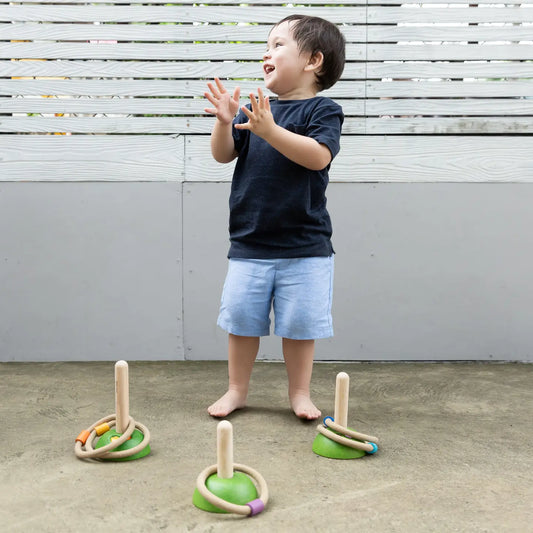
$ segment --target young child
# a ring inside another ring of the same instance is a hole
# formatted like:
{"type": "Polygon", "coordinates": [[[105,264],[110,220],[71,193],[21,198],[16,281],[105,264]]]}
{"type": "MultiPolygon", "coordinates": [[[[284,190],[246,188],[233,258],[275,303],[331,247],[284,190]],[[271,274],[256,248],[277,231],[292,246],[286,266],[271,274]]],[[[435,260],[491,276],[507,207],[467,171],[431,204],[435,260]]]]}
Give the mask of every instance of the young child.
{"type": "Polygon", "coordinates": [[[318,92],[329,88],[341,77],[345,61],[345,39],[336,26],[320,18],[291,14],[271,29],[263,59],[265,87],[279,97],[271,102],[261,89],[250,95],[250,104],[239,109],[240,90],[238,86],[231,95],[217,77],[204,95],[213,106],[204,110],[216,116],[211,138],[212,155],[217,162],[226,163],[238,157],[233,177],[230,199],[230,243],[228,272],[224,286],[218,324],[229,333],[228,360],[229,390],[207,410],[211,416],[222,417],[245,405],[252,368],[259,349],[260,337],[270,334],[270,310],[273,305],[275,320],[275,334],[283,338],[282,346],[288,377],[290,406],[298,417],[311,420],[318,418],[321,413],[311,400],[310,391],[315,339],[333,336],[331,312],[333,269],[332,229],[325,198],[330,163],[338,152],[343,116],[342,108],[330,99],[316,96],[318,92]]]}

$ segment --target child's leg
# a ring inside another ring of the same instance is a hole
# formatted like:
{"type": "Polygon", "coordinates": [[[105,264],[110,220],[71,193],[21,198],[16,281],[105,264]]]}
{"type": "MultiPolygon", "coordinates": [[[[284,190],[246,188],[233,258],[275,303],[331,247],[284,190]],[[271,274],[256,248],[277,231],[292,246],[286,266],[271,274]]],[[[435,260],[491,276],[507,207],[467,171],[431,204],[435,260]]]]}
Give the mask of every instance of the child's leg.
{"type": "Polygon", "coordinates": [[[235,410],[245,406],[249,383],[254,362],[258,353],[260,337],[248,337],[229,334],[228,345],[228,364],[229,382],[228,391],[217,401],[208,407],[208,413],[213,416],[218,417],[222,417],[226,416],[235,410]]]}
{"type": "Polygon", "coordinates": [[[310,396],[310,385],[313,366],[315,340],[296,340],[283,338],[283,352],[288,376],[289,386],[289,396],[291,407],[296,415],[301,418],[311,420],[317,419],[321,414],[320,410],[312,403],[310,396]]]}

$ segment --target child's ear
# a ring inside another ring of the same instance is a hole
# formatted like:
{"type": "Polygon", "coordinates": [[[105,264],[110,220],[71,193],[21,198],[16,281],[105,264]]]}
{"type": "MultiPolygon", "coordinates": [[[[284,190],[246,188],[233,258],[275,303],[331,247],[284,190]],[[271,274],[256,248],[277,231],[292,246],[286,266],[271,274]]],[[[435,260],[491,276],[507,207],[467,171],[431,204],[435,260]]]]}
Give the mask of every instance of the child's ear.
{"type": "Polygon", "coordinates": [[[305,70],[313,70],[320,71],[321,68],[324,60],[324,56],[322,52],[318,51],[312,56],[310,58],[307,65],[306,64],[305,70]]]}

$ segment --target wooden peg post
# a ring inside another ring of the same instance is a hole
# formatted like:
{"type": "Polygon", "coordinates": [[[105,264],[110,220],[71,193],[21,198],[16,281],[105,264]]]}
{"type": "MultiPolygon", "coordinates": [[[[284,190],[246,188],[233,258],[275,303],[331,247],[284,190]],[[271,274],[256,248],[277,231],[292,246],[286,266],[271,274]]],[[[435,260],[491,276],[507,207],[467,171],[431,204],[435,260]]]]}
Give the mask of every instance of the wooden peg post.
{"type": "Polygon", "coordinates": [[[232,424],[228,421],[220,421],[217,427],[217,474],[219,478],[229,479],[233,477],[234,466],[233,459],[233,433],[232,424]]]}
{"type": "Polygon", "coordinates": [[[337,373],[336,382],[335,402],[334,419],[336,423],[347,428],[348,422],[348,410],[349,388],[349,378],[348,374],[344,372],[337,373]]]}
{"type": "Polygon", "coordinates": [[[116,415],[116,431],[119,433],[124,433],[129,425],[129,389],[128,366],[126,361],[120,360],[115,365],[115,393],[116,415]]]}

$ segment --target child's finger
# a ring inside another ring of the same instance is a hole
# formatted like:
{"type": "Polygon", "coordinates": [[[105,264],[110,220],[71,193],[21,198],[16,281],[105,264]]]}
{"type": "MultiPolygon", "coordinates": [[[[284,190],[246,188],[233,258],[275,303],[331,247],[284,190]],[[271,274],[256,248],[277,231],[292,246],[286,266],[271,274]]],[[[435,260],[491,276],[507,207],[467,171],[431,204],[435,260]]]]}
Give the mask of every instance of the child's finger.
{"type": "Polygon", "coordinates": [[[233,97],[233,101],[234,100],[238,102],[238,101],[240,97],[240,88],[241,87],[237,86],[234,91],[233,97]]]}
{"type": "Polygon", "coordinates": [[[205,98],[209,100],[209,102],[216,106],[217,104],[217,100],[209,93],[205,92],[204,94],[205,98]]]}
{"type": "Polygon", "coordinates": [[[253,117],[253,113],[250,109],[245,106],[242,106],[241,109],[246,116],[250,119],[254,118],[253,117]]]}
{"type": "Polygon", "coordinates": [[[207,83],[208,87],[213,95],[218,98],[220,97],[220,93],[216,87],[210,82],[207,83]]]}
{"type": "Polygon", "coordinates": [[[215,82],[220,93],[225,93],[226,91],[225,87],[224,86],[218,77],[215,77],[215,82]]]}
{"type": "Polygon", "coordinates": [[[259,108],[263,108],[264,106],[264,97],[263,92],[261,88],[258,88],[258,96],[259,108]]]}
{"type": "Polygon", "coordinates": [[[204,108],[204,111],[209,114],[215,115],[217,114],[217,110],[213,108],[204,108]]]}
{"type": "Polygon", "coordinates": [[[258,110],[258,104],[256,99],[254,93],[250,93],[250,99],[252,110],[255,114],[258,110]]]}

